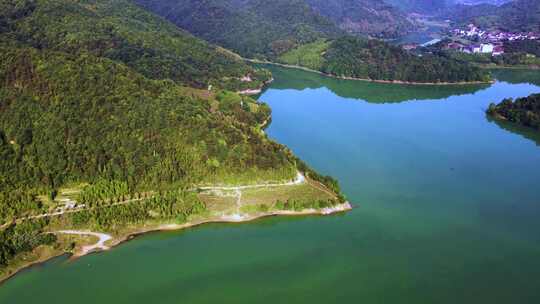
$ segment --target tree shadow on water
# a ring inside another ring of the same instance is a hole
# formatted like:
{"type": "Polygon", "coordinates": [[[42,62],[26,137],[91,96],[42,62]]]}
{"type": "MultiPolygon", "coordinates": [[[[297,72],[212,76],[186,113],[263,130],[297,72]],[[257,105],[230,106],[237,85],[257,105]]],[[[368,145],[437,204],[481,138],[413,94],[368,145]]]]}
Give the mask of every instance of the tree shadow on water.
{"type": "Polygon", "coordinates": [[[512,133],[519,135],[525,138],[534,142],[538,146],[540,146],[540,131],[533,128],[528,127],[519,125],[519,124],[499,119],[496,119],[486,114],[486,118],[489,122],[494,123],[501,128],[512,133]]]}

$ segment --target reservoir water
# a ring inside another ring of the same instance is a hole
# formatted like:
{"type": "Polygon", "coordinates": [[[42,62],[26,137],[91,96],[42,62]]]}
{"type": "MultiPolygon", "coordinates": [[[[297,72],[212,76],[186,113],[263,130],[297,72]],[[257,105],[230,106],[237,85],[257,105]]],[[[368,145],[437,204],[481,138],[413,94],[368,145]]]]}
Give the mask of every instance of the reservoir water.
{"type": "Polygon", "coordinates": [[[483,113],[490,103],[540,92],[539,72],[496,71],[499,81],[493,85],[475,86],[409,86],[337,80],[302,71],[272,67],[276,81],[259,98],[271,105],[274,120],[266,132],[275,140],[288,146],[305,161],[321,172],[336,177],[355,209],[347,214],[325,217],[271,218],[238,225],[214,224],[183,231],[148,234],[104,253],[90,255],[72,262],[62,257],[24,271],[0,287],[0,303],[131,303],[495,303],[540,303],[540,140],[537,131],[492,121],[483,113]]]}

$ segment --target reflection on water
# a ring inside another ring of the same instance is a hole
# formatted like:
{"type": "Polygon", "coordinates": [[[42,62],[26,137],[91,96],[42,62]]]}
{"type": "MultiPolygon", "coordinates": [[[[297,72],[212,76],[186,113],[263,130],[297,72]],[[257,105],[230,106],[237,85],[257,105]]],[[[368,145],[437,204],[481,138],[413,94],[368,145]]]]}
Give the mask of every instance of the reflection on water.
{"type": "Polygon", "coordinates": [[[499,126],[499,127],[512,133],[517,134],[536,143],[537,146],[540,146],[540,132],[532,128],[527,127],[511,122],[492,118],[490,115],[486,115],[487,120],[492,123],[494,123],[499,126]]]}
{"type": "Polygon", "coordinates": [[[503,81],[514,84],[523,83],[527,83],[536,85],[540,86],[540,69],[533,70],[529,69],[494,69],[490,71],[494,77],[499,81],[503,81]]]}
{"type": "MultiPolygon", "coordinates": [[[[497,80],[513,84],[527,83],[540,86],[540,70],[522,69],[495,69],[490,71],[497,80]]],[[[512,133],[520,135],[536,143],[536,145],[540,146],[540,131],[507,121],[495,119],[489,116],[486,116],[489,122],[495,123],[499,127],[512,133]]],[[[503,100],[492,101],[498,103],[503,100]]]]}
{"type": "Polygon", "coordinates": [[[442,85],[438,86],[428,85],[405,85],[378,83],[362,81],[337,79],[310,72],[294,69],[287,69],[269,65],[262,65],[273,72],[275,81],[272,85],[272,89],[290,89],[303,90],[308,88],[313,89],[324,87],[329,89],[338,96],[346,98],[361,99],[371,103],[393,103],[416,100],[428,100],[441,99],[458,95],[471,94],[490,86],[486,84],[456,85],[442,85]]]}
{"type": "MultiPolygon", "coordinates": [[[[396,103],[408,101],[431,100],[439,100],[454,96],[472,94],[492,86],[475,84],[469,85],[443,85],[439,86],[425,85],[407,85],[389,84],[337,79],[310,72],[295,69],[278,67],[271,65],[260,65],[272,71],[275,81],[272,85],[272,89],[293,89],[297,90],[314,89],[325,87],[340,97],[365,100],[370,103],[396,103]]],[[[540,70],[514,69],[494,69],[490,71],[497,80],[513,84],[520,84],[527,83],[540,86],[540,70]]],[[[533,141],[540,146],[540,132],[509,122],[496,120],[486,116],[489,121],[508,131],[522,136],[533,141]]],[[[489,102],[499,102],[502,100],[490,100],[489,102]]]]}

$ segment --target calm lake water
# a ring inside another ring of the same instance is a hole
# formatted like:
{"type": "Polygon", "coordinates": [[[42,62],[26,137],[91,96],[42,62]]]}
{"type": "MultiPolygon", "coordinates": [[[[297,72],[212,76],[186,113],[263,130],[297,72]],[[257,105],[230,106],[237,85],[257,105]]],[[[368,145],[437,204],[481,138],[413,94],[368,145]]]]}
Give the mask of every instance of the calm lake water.
{"type": "Polygon", "coordinates": [[[0,287],[0,303],[360,303],[540,303],[540,148],[537,133],[512,125],[492,122],[483,114],[489,103],[539,92],[538,76],[532,72],[526,79],[520,71],[504,71],[497,75],[502,80],[491,86],[405,86],[336,80],[300,71],[272,67],[276,81],[259,97],[273,108],[273,122],[267,131],[272,138],[286,145],[316,169],[339,179],[345,193],[356,208],[348,214],[327,217],[273,218],[240,225],[209,225],[189,230],[146,235],[108,252],[88,256],[71,263],[64,256],[25,271],[0,287]]]}

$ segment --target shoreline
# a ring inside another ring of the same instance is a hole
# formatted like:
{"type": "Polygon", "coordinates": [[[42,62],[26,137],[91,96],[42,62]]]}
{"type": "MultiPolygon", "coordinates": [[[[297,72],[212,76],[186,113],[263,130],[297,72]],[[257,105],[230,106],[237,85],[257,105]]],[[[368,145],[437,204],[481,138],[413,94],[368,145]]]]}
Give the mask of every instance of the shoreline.
{"type": "Polygon", "coordinates": [[[265,64],[278,66],[286,68],[296,69],[319,74],[320,75],[336,79],[360,81],[378,83],[393,84],[414,85],[437,86],[460,85],[490,84],[497,82],[495,80],[487,81],[456,82],[411,82],[396,80],[379,80],[363,78],[359,78],[343,76],[339,76],[325,73],[321,71],[315,70],[305,67],[294,65],[285,64],[274,62],[255,59],[244,58],[245,61],[252,63],[261,64],[265,64]]]}
{"type": "Polygon", "coordinates": [[[158,226],[145,228],[133,231],[118,237],[113,237],[107,249],[96,251],[82,252],[77,252],[73,254],[73,258],[78,258],[93,253],[97,253],[110,250],[117,246],[138,236],[153,232],[168,231],[177,231],[189,228],[193,228],[207,224],[220,224],[248,223],[260,219],[278,216],[308,216],[312,215],[325,216],[347,212],[353,209],[352,205],[348,202],[346,202],[329,208],[319,209],[305,209],[300,211],[280,210],[271,211],[263,213],[240,216],[234,215],[224,216],[179,224],[163,224],[158,226]]]}
{"type": "Polygon", "coordinates": [[[263,82],[261,86],[259,88],[253,89],[248,89],[236,92],[237,94],[249,96],[257,95],[261,93],[262,93],[263,89],[274,81],[274,79],[273,77],[268,80],[263,82]]]}
{"type": "Polygon", "coordinates": [[[43,257],[37,260],[21,266],[21,267],[14,269],[12,273],[9,274],[4,277],[0,278],[0,287],[4,284],[9,280],[19,274],[23,271],[43,264],[55,258],[59,257],[63,255],[68,255],[71,253],[63,252],[56,252],[56,253],[49,256],[43,257]]]}
{"type": "MultiPolygon", "coordinates": [[[[247,215],[234,215],[222,216],[190,222],[182,224],[164,224],[132,231],[119,236],[113,236],[102,243],[100,238],[96,244],[82,246],[81,250],[70,253],[68,252],[56,252],[50,256],[46,256],[31,262],[13,270],[13,272],[0,279],[0,286],[18,274],[25,270],[45,263],[55,258],[66,254],[70,255],[69,260],[77,259],[90,254],[105,252],[110,250],[123,243],[131,240],[138,236],[153,232],[168,231],[176,231],[201,226],[205,224],[216,223],[230,224],[239,223],[248,223],[260,219],[278,216],[324,216],[338,214],[347,212],[353,209],[352,205],[348,202],[346,202],[329,208],[317,209],[305,209],[300,211],[284,210],[276,210],[263,213],[247,215]],[[85,248],[93,248],[93,250],[85,250],[85,248]],[[105,246],[95,246],[100,244],[105,246]],[[108,241],[109,243],[104,245],[108,241]]],[[[81,231],[80,235],[105,235],[110,236],[108,234],[93,232],[81,231]]],[[[70,230],[62,230],[55,233],[65,233],[69,231],[71,235],[78,231],[70,230]]]]}

